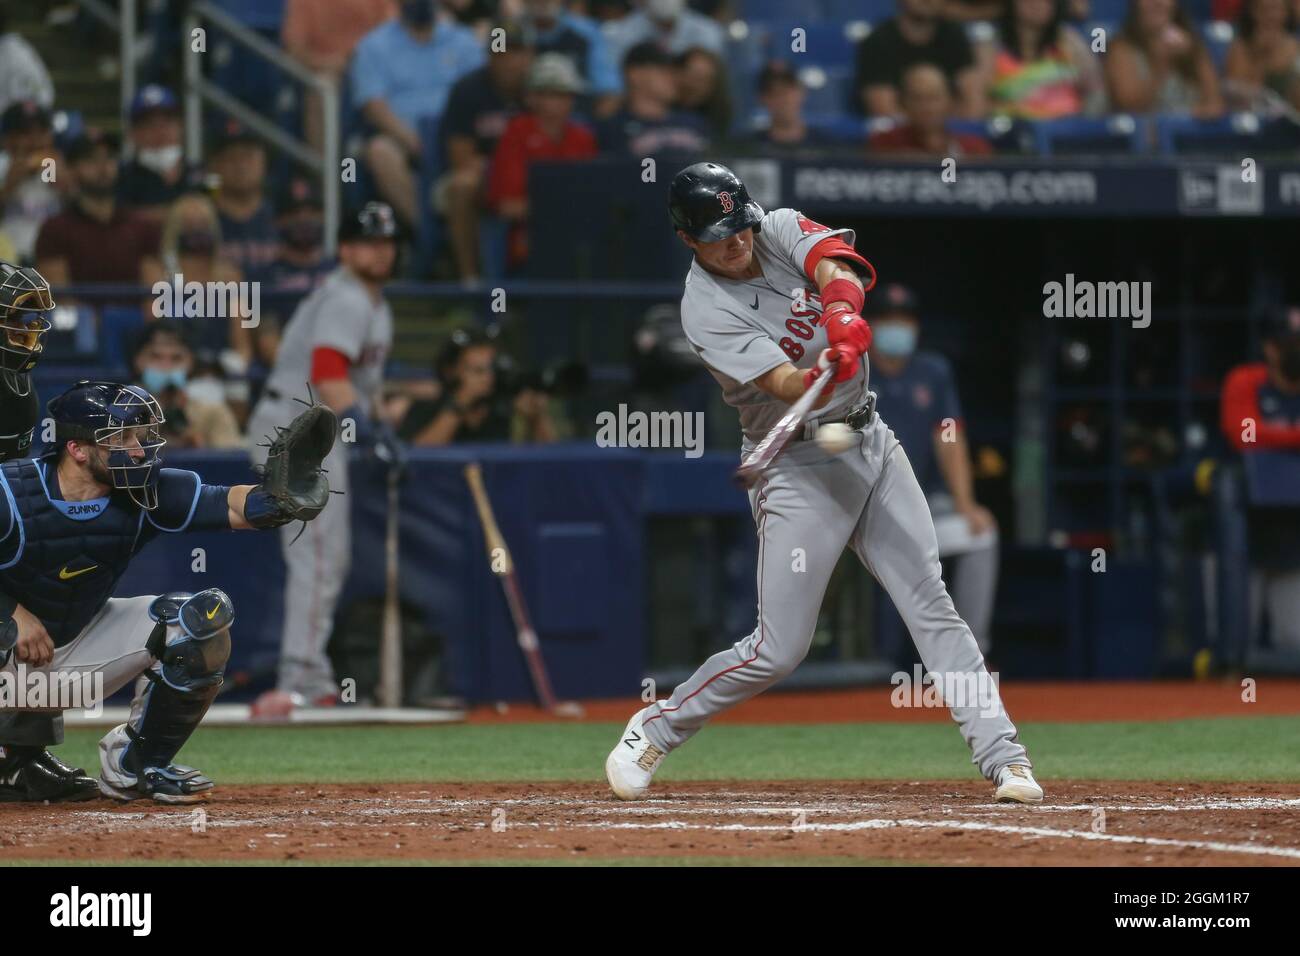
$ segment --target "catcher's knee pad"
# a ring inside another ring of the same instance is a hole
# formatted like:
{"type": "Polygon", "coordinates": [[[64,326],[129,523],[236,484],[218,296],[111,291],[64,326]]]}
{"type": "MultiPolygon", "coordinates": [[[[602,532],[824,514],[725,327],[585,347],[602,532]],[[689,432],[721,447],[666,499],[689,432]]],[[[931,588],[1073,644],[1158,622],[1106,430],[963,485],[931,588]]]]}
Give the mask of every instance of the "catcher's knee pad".
{"type": "Polygon", "coordinates": [[[159,597],[150,605],[149,614],[157,623],[146,645],[151,655],[161,662],[161,678],[167,685],[181,692],[200,692],[219,687],[224,678],[224,667],[230,656],[230,626],[233,622],[233,603],[222,590],[211,588],[193,595],[183,592],[172,592],[159,597]],[[179,639],[167,640],[169,626],[177,626],[182,633],[179,639]]]}

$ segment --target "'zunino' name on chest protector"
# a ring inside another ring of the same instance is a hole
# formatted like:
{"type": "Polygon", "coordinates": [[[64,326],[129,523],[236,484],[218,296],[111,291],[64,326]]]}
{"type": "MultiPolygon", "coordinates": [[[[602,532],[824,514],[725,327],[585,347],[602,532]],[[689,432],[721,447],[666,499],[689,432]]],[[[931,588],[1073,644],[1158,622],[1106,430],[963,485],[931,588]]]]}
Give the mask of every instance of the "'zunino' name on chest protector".
{"type": "Polygon", "coordinates": [[[51,501],[37,461],[26,459],[0,464],[0,472],[14,517],[14,525],[0,550],[0,588],[42,620],[57,647],[73,640],[106,603],[140,541],[145,512],[119,496],[88,502],[60,502],[70,512],[66,514],[51,501]]]}

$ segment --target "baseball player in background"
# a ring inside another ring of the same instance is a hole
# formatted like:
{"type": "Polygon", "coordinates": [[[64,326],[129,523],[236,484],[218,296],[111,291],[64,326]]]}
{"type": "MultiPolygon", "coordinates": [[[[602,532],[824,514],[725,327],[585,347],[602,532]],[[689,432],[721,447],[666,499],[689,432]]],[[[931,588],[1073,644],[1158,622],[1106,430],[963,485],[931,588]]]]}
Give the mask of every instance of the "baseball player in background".
{"type": "Polygon", "coordinates": [[[920,326],[916,297],[905,286],[888,283],[874,292],[863,313],[873,329],[870,359],[880,410],[888,413],[892,429],[903,446],[926,497],[934,523],[940,560],[950,560],[953,604],[972,631],[983,655],[990,652],[990,629],[997,584],[998,562],[998,528],[992,513],[975,499],[972,463],[957,388],[950,364],[941,354],[917,349],[920,326]]]}
{"type": "MultiPolygon", "coordinates": [[[[161,468],[163,414],[156,400],[140,386],[83,380],[48,404],[55,428],[55,446],[39,458],[11,460],[0,465],[0,657],[6,680],[27,686],[33,671],[46,671],[45,686],[67,685],[65,678],[74,673],[88,679],[84,692],[98,692],[91,679],[100,674],[105,697],[138,678],[128,721],[112,729],[100,742],[100,777],[97,782],[80,773],[61,780],[44,759],[28,757],[9,769],[3,780],[5,800],[81,800],[102,793],[125,802],[143,797],[164,803],[191,803],[206,799],[214,783],[198,771],[172,763],[218,694],[229,655],[233,607],[220,589],[126,598],[109,598],[133,555],[161,532],[270,528],[318,514],[328,500],[328,485],[318,474],[325,443],[307,464],[312,486],[305,506],[288,509],[270,476],[261,485],[209,486],[194,472],[161,468]]],[[[337,427],[332,414],[318,408],[304,413],[304,419],[326,417],[329,443],[337,427]]],[[[39,706],[59,706],[47,699],[39,706]]]]}
{"type": "MultiPolygon", "coordinates": [[[[391,430],[376,414],[393,333],[393,315],[382,291],[395,266],[397,229],[394,214],[388,205],[374,201],[343,220],[339,233],[339,266],[296,309],[286,327],[273,370],[248,426],[251,437],[271,436],[299,412],[309,384],[317,397],[338,414],[343,436],[395,468],[401,468],[404,452],[391,430]]],[[[348,574],[351,556],[350,514],[345,498],[309,525],[294,548],[295,529],[285,529],[282,540],[287,571],[277,688],[264,694],[253,706],[256,716],[280,716],[287,707],[307,703],[321,706],[337,703],[339,688],[326,652],[338,599],[348,574]]],[[[348,487],[348,441],[337,443],[324,464],[333,488],[345,492],[348,487]]],[[[253,452],[264,461],[265,452],[259,446],[253,452]]]]}
{"type": "Polygon", "coordinates": [[[828,579],[847,544],[894,600],[931,675],[974,676],[981,690],[977,700],[966,703],[944,697],[981,773],[995,784],[998,801],[1040,802],[1044,793],[1032,776],[1030,761],[990,679],[975,639],[955,610],[941,578],[935,535],[926,501],[903,449],[874,410],[866,359],[872,332],[858,313],[875,281],[874,268],[853,248],[853,231],[825,227],[786,207],[765,213],[730,169],[707,161],[683,169],[672,181],[668,205],[678,236],[695,253],[682,296],[682,326],[694,349],[722,387],[726,402],[738,408],[747,453],[825,369],[833,368],[833,386],[822,393],[816,417],[748,492],[759,539],[757,624],[753,632],[709,659],[666,700],[654,702],[633,715],[606,762],[606,776],[616,796],[632,800],[645,794],[664,756],[687,741],[713,716],[757,694],[793,671],[807,653],[828,579]],[[810,439],[822,423],[843,422],[853,430],[849,448],[834,454],[810,439]]]}

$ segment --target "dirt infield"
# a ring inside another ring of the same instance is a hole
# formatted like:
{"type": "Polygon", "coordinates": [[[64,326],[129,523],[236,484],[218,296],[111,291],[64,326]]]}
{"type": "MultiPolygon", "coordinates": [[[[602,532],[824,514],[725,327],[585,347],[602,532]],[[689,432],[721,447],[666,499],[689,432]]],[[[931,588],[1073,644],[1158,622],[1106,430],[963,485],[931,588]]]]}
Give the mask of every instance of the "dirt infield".
{"type": "Polygon", "coordinates": [[[1037,807],[994,804],[987,784],[970,782],[683,783],[665,785],[655,799],[626,805],[595,784],[479,784],[222,787],[202,810],[105,802],[56,806],[0,805],[0,860],[117,861],[520,861],[595,862],[625,858],[734,858],[757,862],[798,862],[802,859],[978,865],[1300,865],[1300,786],[1124,783],[1052,780],[1047,803],[1037,807]]]}

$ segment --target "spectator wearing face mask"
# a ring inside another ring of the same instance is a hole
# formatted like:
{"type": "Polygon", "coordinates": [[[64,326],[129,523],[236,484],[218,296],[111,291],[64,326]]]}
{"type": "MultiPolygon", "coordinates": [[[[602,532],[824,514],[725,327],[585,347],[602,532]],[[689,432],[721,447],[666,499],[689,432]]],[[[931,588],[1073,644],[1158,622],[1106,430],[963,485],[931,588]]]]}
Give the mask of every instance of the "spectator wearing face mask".
{"type": "Polygon", "coordinates": [[[54,144],[49,114],[34,101],[24,100],[13,104],[0,115],[0,230],[13,246],[12,259],[30,263],[33,256],[37,235],[43,223],[61,209],[60,187],[66,186],[66,178],[59,178],[53,183],[47,181],[46,169],[59,169],[62,158],[54,144]]]}
{"type": "Polygon", "coordinates": [[[266,174],[266,152],[262,142],[238,122],[230,120],[222,126],[208,157],[208,167],[218,185],[213,199],[219,218],[222,234],[222,254],[247,274],[266,267],[278,256],[280,240],[272,206],[265,196],[266,174]]]}
{"type": "Polygon", "coordinates": [[[975,499],[972,465],[956,383],[949,362],[937,353],[917,349],[920,326],[917,302],[908,288],[892,283],[872,292],[862,313],[874,330],[870,356],[873,389],[877,392],[879,413],[890,425],[908,457],[930,505],[941,559],[952,561],[950,591],[959,614],[967,621],[983,653],[990,651],[990,628],[998,573],[998,533],[996,519],[975,499]]]}
{"type": "Polygon", "coordinates": [[[131,149],[131,159],[123,165],[117,184],[118,200],[124,205],[161,221],[168,208],[186,189],[186,169],[182,144],[182,130],[179,101],[171,90],[161,85],[151,84],[139,89],[130,106],[128,136],[131,149]]]}
{"type": "MultiPolygon", "coordinates": [[[[159,256],[145,262],[145,284],[151,286],[157,281],[190,283],[209,284],[242,283],[245,274],[236,265],[221,255],[221,230],[217,212],[210,198],[202,192],[192,191],[181,196],[169,209],[163,224],[159,256]]],[[[163,317],[186,321],[190,342],[203,351],[221,356],[221,364],[227,376],[227,399],[238,414],[246,412],[247,387],[244,377],[255,350],[252,329],[244,327],[241,315],[191,317],[174,315],[163,309],[163,316],[154,315],[159,300],[152,299],[145,305],[148,318],[163,317]]]]}
{"type": "Polygon", "coordinates": [[[189,393],[190,377],[194,369],[195,357],[185,338],[183,327],[174,321],[165,319],[145,325],[137,339],[131,361],[136,381],[157,399],[164,412],[163,434],[170,446],[184,448],[238,448],[243,444],[238,425],[230,408],[223,403],[203,399],[189,393]]]}
{"type": "Polygon", "coordinates": [[[118,171],[119,141],[116,135],[90,127],[67,147],[66,158],[76,191],[65,210],[44,222],[36,242],[37,269],[55,286],[77,283],[117,282],[134,284],[140,281],[144,259],[158,254],[159,224],[117,203],[115,193],[118,171]]]}
{"type": "Polygon", "coordinates": [[[296,292],[305,294],[315,288],[334,267],[334,261],[325,255],[323,209],[318,195],[310,180],[296,179],[291,181],[276,212],[275,225],[279,238],[278,255],[269,265],[249,273],[249,277],[262,283],[263,287],[276,292],[296,292]]]}
{"type": "MultiPolygon", "coordinates": [[[[1300,307],[1283,310],[1274,320],[1263,347],[1264,361],[1242,364],[1229,371],[1221,392],[1221,429],[1230,446],[1244,456],[1269,452],[1300,456],[1300,307]]],[[[1293,508],[1252,509],[1248,516],[1251,567],[1252,617],[1258,617],[1262,606],[1268,609],[1274,646],[1300,651],[1300,510],[1293,508]]],[[[1275,462],[1264,460],[1261,467],[1275,466],[1275,462]]]]}

